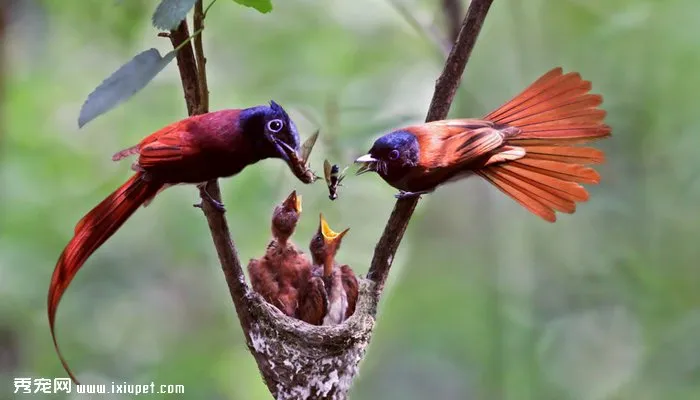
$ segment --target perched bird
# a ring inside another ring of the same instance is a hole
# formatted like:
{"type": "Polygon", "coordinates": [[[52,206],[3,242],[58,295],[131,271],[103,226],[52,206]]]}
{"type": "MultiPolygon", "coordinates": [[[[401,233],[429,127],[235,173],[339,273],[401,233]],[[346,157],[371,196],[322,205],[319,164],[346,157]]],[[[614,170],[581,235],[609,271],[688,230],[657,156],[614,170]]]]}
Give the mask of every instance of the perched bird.
{"type": "Polygon", "coordinates": [[[316,325],[334,325],[339,324],[352,315],[355,311],[359,288],[357,280],[351,268],[347,265],[339,265],[335,261],[335,256],[340,247],[342,239],[349,230],[349,228],[339,233],[332,231],[321,213],[319,227],[317,233],[313,236],[309,247],[312,258],[311,274],[302,289],[299,307],[298,318],[308,323],[316,325]]]}
{"type": "Polygon", "coordinates": [[[229,109],[190,117],[166,126],[145,138],[137,145],[117,153],[112,158],[116,161],[133,154],[138,154],[138,160],[131,166],[136,172],[130,179],[89,212],[76,225],[74,235],[58,259],[51,281],[48,296],[48,318],[55,348],[62,363],[71,378],[77,382],[58,348],[54,331],[55,317],[59,301],[76,273],[92,253],[110,237],[141,205],[145,205],[159,192],[169,186],[183,183],[198,184],[203,195],[211,200],[222,211],[224,206],[207,195],[203,183],[213,179],[235,175],[247,166],[267,158],[282,158],[292,167],[289,150],[299,151],[299,136],[295,125],[281,106],[272,101],[269,106],[260,106],[244,109],[229,109]]]}
{"type": "Polygon", "coordinates": [[[481,119],[458,119],[437,121],[396,130],[377,139],[368,153],[355,161],[362,164],[357,174],[375,170],[387,183],[400,190],[398,198],[410,197],[428,193],[444,183],[476,174],[485,179],[533,213],[550,222],[556,221],[555,211],[574,213],[577,202],[587,201],[588,193],[579,183],[598,184],[600,177],[596,171],[583,165],[601,163],[605,160],[603,152],[594,148],[572,146],[610,136],[611,128],[603,123],[606,112],[597,108],[602,102],[602,96],[589,94],[591,83],[582,79],[578,73],[563,74],[560,67],[548,72],[510,101],[481,119]]]}
{"type": "Polygon", "coordinates": [[[278,308],[288,316],[295,317],[298,304],[298,290],[302,280],[308,278],[311,264],[307,256],[296,247],[289,239],[295,229],[302,210],[301,196],[293,191],[281,205],[275,207],[272,218],[271,227],[273,238],[268,245],[264,256],[259,259],[251,259],[248,265],[248,269],[252,287],[258,293],[268,302],[278,308]]]}

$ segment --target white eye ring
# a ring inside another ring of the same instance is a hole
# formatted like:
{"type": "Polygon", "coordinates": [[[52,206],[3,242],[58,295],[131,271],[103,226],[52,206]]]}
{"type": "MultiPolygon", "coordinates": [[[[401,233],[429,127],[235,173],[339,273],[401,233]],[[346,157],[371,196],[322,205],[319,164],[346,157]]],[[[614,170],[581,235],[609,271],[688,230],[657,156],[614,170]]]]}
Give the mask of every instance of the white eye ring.
{"type": "Polygon", "coordinates": [[[269,130],[274,133],[277,133],[281,131],[284,125],[283,121],[279,119],[275,119],[268,122],[267,125],[268,130],[269,130]]]}
{"type": "Polygon", "coordinates": [[[399,158],[400,154],[398,150],[394,149],[389,154],[389,159],[393,161],[399,158]]]}

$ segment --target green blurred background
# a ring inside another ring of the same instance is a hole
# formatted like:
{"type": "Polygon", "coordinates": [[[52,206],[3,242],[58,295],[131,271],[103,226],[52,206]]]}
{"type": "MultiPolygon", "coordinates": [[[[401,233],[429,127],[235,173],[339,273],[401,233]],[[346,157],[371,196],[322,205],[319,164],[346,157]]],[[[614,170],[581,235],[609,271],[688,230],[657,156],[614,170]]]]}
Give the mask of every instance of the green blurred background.
{"type": "MultiPolygon", "coordinates": [[[[477,178],[448,186],[422,199],[397,256],[381,305],[375,334],[350,397],[357,399],[700,399],[700,227],[699,130],[700,8],[695,0],[495,0],[450,115],[464,117],[485,115],[555,65],[580,72],[602,96],[614,137],[599,144],[608,154],[601,185],[590,188],[591,200],[553,224],[543,222],[477,178]]],[[[142,93],[79,130],[76,123],[82,101],[101,81],[138,52],[153,47],[168,52],[170,41],[156,37],[149,20],[157,1],[4,0],[8,29],[2,40],[6,58],[3,76],[2,216],[0,238],[0,399],[13,398],[12,377],[64,377],[48,331],[45,300],[53,265],[80,217],[130,176],[129,161],[113,163],[110,155],[186,114],[177,68],[172,62],[142,93]]],[[[175,187],[137,214],[89,260],[64,297],[58,316],[57,335],[67,359],[83,382],[185,384],[185,399],[266,399],[270,397],[248,352],[201,212],[191,206],[199,197],[193,187],[175,187]]],[[[271,14],[263,15],[227,0],[219,0],[208,18],[205,35],[212,109],[247,107],[274,99],[289,110],[305,138],[319,126],[323,132],[311,160],[317,170],[325,156],[341,164],[364,152],[381,132],[424,118],[442,62],[441,52],[427,36],[416,31],[387,0],[276,0],[271,14]]],[[[278,160],[267,160],[222,183],[228,218],[243,262],[262,254],[268,240],[271,209],[294,188],[304,195],[304,214],[295,239],[305,249],[323,211],[334,229],[352,226],[338,258],[364,274],[394,201],[394,191],[374,176],[349,176],[337,202],[329,201],[323,183],[303,187],[278,160]]],[[[441,1],[402,0],[413,16],[431,30],[446,31],[441,1]]]]}

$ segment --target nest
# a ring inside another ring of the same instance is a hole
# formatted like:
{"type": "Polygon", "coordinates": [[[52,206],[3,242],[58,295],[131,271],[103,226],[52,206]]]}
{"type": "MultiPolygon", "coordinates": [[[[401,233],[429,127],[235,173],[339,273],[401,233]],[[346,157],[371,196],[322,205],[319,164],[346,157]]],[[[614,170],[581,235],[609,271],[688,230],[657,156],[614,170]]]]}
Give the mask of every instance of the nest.
{"type": "Polygon", "coordinates": [[[374,326],[378,299],[375,283],[362,278],[358,279],[360,288],[357,306],[354,314],[341,324],[332,326],[315,326],[283,314],[280,310],[266,302],[263,298],[250,289],[245,298],[251,318],[247,324],[246,335],[248,339],[248,345],[268,386],[277,400],[298,399],[345,399],[369,343],[374,326]]]}

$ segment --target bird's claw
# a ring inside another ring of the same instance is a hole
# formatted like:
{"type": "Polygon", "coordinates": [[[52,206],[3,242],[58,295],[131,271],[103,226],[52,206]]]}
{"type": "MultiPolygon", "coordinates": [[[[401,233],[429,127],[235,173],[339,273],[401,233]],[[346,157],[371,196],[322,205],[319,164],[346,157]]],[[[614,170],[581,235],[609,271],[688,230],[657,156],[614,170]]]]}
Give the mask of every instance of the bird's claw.
{"type": "Polygon", "coordinates": [[[200,195],[203,199],[197,204],[192,205],[198,208],[203,208],[203,201],[205,200],[209,202],[216,210],[222,213],[226,211],[223,203],[213,198],[207,191],[205,185],[198,186],[200,191],[200,195]]]}
{"type": "Polygon", "coordinates": [[[395,198],[400,200],[402,199],[406,199],[410,198],[419,197],[422,195],[427,194],[433,192],[431,191],[423,191],[413,192],[403,191],[399,191],[399,193],[394,196],[395,198]]]}
{"type": "MultiPolygon", "coordinates": [[[[218,211],[222,213],[226,213],[226,210],[223,203],[215,200],[213,199],[207,199],[208,202],[218,211]]],[[[199,208],[203,208],[203,202],[200,201],[200,203],[193,204],[193,207],[199,208]]]]}

